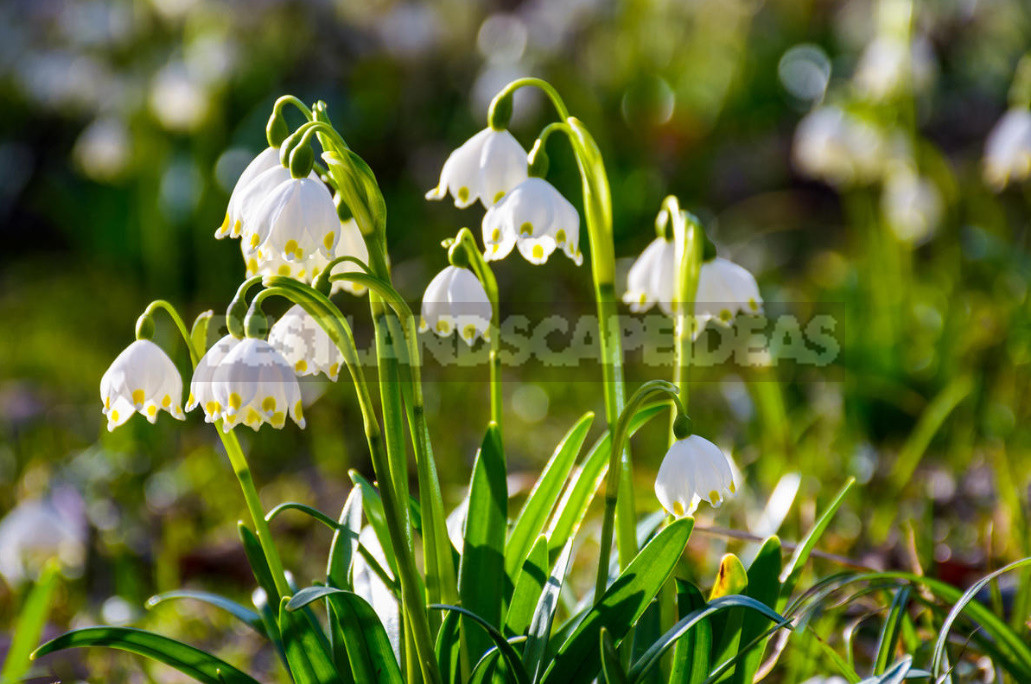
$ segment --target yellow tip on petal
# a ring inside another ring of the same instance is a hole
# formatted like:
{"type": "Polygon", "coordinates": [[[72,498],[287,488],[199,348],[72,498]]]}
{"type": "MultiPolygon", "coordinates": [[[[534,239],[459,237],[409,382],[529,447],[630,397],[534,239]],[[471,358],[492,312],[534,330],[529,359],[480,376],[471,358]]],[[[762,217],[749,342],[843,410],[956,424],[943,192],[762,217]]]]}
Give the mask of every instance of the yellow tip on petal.
{"type": "Polygon", "coordinates": [[[683,504],[678,501],[673,504],[673,514],[678,517],[682,517],[686,514],[683,504]]]}
{"type": "Polygon", "coordinates": [[[261,406],[263,410],[267,413],[271,413],[275,411],[276,405],[276,401],[274,397],[270,396],[266,396],[262,402],[261,406]]]}
{"type": "Polygon", "coordinates": [[[544,251],[542,246],[538,244],[534,246],[532,250],[532,254],[534,258],[540,260],[544,258],[544,251]]]}
{"type": "Polygon", "coordinates": [[[299,373],[304,373],[307,369],[307,364],[306,360],[302,359],[295,363],[295,371],[299,373]]]}
{"type": "Polygon", "coordinates": [[[234,392],[229,395],[229,404],[232,409],[237,410],[241,407],[242,403],[242,398],[238,393],[234,392]]]}
{"type": "Polygon", "coordinates": [[[521,236],[533,236],[533,227],[532,223],[528,222],[524,222],[520,227],[519,231],[521,236]]]}
{"type": "Polygon", "coordinates": [[[145,395],[144,390],[140,389],[135,389],[132,394],[133,402],[136,404],[142,404],[145,400],[145,395]]]}

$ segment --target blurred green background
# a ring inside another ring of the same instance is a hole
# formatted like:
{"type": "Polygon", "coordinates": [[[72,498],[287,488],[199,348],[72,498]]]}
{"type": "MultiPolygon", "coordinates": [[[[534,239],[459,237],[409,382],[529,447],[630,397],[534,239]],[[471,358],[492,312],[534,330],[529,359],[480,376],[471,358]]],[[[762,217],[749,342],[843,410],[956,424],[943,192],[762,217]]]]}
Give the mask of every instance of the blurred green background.
{"type": "MultiPolygon", "coordinates": [[[[449,151],[484,126],[489,98],[513,77],[536,74],[550,80],[599,141],[612,184],[617,256],[623,273],[653,236],[654,215],[670,192],[700,217],[722,253],[753,270],[772,313],[831,313],[842,352],[831,367],[728,368],[700,379],[690,397],[696,428],[732,453],[744,477],[743,495],[709,517],[718,525],[756,531],[760,513],[783,475],[802,473],[799,491],[781,531],[796,540],[818,507],[851,474],[863,484],[833,525],[827,549],[879,567],[924,567],[958,583],[1028,553],[1028,500],[1031,471],[1029,186],[1016,177],[1003,189],[984,179],[985,140],[1010,105],[1027,107],[1031,67],[1017,68],[1031,44],[1031,8],[1024,0],[904,2],[770,0],[591,0],[502,2],[46,0],[0,4],[0,517],[24,502],[46,502],[33,530],[60,539],[69,570],[47,632],[98,621],[154,625],[161,632],[217,644],[232,657],[272,658],[250,637],[205,608],[142,612],[147,596],[185,583],[246,597],[252,583],[234,535],[243,507],[210,427],[194,414],[183,425],[163,417],[153,428],[138,418],[111,435],[104,429],[97,384],[108,364],[132,338],[135,317],[153,298],[168,298],[189,318],[208,308],[221,313],[244,274],[237,244],[212,238],[238,173],[265,144],[263,126],[279,94],[326,100],[334,124],[377,173],[389,210],[388,231],[396,286],[414,302],[445,259],[438,243],[466,224],[477,230],[482,211],[424,201],[449,151]],[[871,178],[822,176],[800,157],[799,120],[828,102],[867,123],[887,142],[871,178]],[[905,46],[902,67],[874,50],[878,40],[905,46]],[[893,183],[896,166],[921,179],[922,194],[893,183]]],[[[242,434],[266,505],[297,499],[336,515],[349,486],[348,468],[370,471],[352,391],[341,381],[308,410],[309,428],[242,434]]],[[[508,462],[528,485],[562,435],[586,409],[603,413],[597,386],[508,371],[505,388],[508,462]]],[[[449,501],[459,500],[487,417],[486,386],[437,378],[426,387],[434,445],[449,501]]],[[[496,267],[504,303],[589,312],[590,273],[558,255],[542,268],[511,258],[496,267]]],[[[277,522],[287,562],[304,582],[317,574],[330,534],[305,519],[277,522]]],[[[0,549],[0,635],[38,568],[36,559],[0,549]]],[[[99,681],[130,681],[143,666],[129,655],[79,653],[63,666],[99,681]]],[[[664,427],[657,421],[635,441],[641,509],[656,510],[650,481],[663,452],[664,427]]],[[[518,96],[512,130],[526,148],[553,114],[546,101],[518,96]]],[[[562,141],[551,145],[551,181],[581,208],[575,165],[562,141]]],[[[706,535],[693,542],[701,578],[717,562],[726,540],[706,535]]],[[[338,299],[367,339],[367,306],[345,294],[338,299]]],[[[189,357],[164,324],[157,335],[185,373],[189,357]]],[[[655,376],[655,369],[630,367],[630,387],[655,376]]]]}

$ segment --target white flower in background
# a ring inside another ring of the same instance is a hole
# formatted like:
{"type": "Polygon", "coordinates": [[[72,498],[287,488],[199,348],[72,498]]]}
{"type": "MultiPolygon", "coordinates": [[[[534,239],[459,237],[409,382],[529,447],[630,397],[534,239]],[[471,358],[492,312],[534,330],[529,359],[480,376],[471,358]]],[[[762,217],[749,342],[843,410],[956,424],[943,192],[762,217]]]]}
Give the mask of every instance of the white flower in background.
{"type": "MultiPolygon", "coordinates": [[[[401,627],[398,600],[390,589],[370,566],[362,554],[355,554],[352,571],[354,592],[366,601],[374,610],[382,623],[395,654],[400,654],[401,627]]],[[[374,531],[370,526],[365,526],[359,534],[359,542],[379,564],[383,568],[389,567],[381,544],[374,531]]]]}
{"type": "Polygon", "coordinates": [[[76,573],[84,563],[86,555],[87,525],[83,503],[80,497],[72,490],[65,488],[44,499],[22,501],[0,520],[0,573],[11,587],[18,587],[22,582],[35,580],[44,564],[52,558],[57,558],[64,568],[76,573]]]}
{"type": "Polygon", "coordinates": [[[910,89],[920,91],[927,87],[933,78],[936,66],[933,50],[928,40],[922,36],[914,38],[910,44],[897,38],[883,36],[875,39],[866,47],[857,65],[853,78],[856,89],[865,97],[875,101],[880,101],[910,89]]]}
{"type": "Polygon", "coordinates": [[[253,159],[242,172],[236,183],[230,196],[225,217],[221,226],[215,231],[215,237],[220,239],[226,236],[237,237],[241,236],[243,205],[243,197],[248,187],[264,172],[273,169],[281,168],[285,173],[278,181],[269,185],[267,191],[280,182],[289,178],[289,170],[280,163],[280,150],[269,146],[253,159]]]}
{"type": "Polygon", "coordinates": [[[125,172],[131,160],[132,145],[128,129],[122,120],[114,117],[104,117],[96,120],[83,131],[75,143],[72,154],[79,168],[91,179],[102,182],[108,182],[116,180],[125,172]]]}
{"type": "Polygon", "coordinates": [[[239,344],[241,340],[230,335],[226,335],[217,341],[205,354],[198,363],[191,381],[186,411],[191,411],[199,405],[205,415],[206,422],[212,423],[221,417],[222,407],[215,398],[213,383],[214,371],[224,358],[239,344]]]}
{"type": "Polygon", "coordinates": [[[701,265],[695,304],[695,314],[699,331],[711,320],[728,326],[736,314],[742,313],[756,314],[762,311],[762,301],[755,278],[748,270],[724,258],[717,257],[701,265]]]}
{"type": "Polygon", "coordinates": [[[496,131],[487,127],[472,137],[450,155],[443,166],[438,186],[426,194],[426,199],[437,200],[442,199],[450,192],[458,208],[466,208],[478,199],[488,208],[503,198],[510,190],[526,180],[528,170],[527,153],[511,133],[506,130],[496,131]]]}
{"type": "Polygon", "coordinates": [[[161,348],[150,340],[137,340],[127,347],[112,363],[101,379],[100,390],[103,403],[103,413],[107,416],[109,431],[123,424],[136,412],[142,413],[151,423],[156,422],[158,411],[163,410],[181,420],[185,418],[181,407],[182,393],[182,380],[173,362],[161,348]]]}
{"type": "Polygon", "coordinates": [[[899,239],[907,242],[918,243],[930,237],[937,228],[942,217],[943,205],[941,195],[934,183],[927,179],[923,178],[906,166],[891,172],[886,179],[881,198],[882,211],[889,226],[899,239]]]}
{"type": "Polygon", "coordinates": [[[214,400],[221,408],[224,432],[241,423],[256,430],[265,422],[277,429],[284,427],[288,413],[299,427],[305,427],[302,408],[301,393],[293,366],[266,341],[247,337],[235,345],[216,367],[212,379],[214,400]]]}
{"type": "Polygon", "coordinates": [[[876,179],[882,168],[887,150],[887,144],[883,135],[877,128],[854,115],[834,106],[827,106],[816,109],[803,118],[796,129],[793,144],[793,156],[795,164],[803,174],[836,185],[846,185],[869,182],[876,179]]]}
{"type": "Polygon", "coordinates": [[[1031,109],[1015,107],[1008,110],[991,131],[986,141],[983,163],[984,179],[996,191],[1002,190],[1008,183],[1025,181],[1031,174],[1031,109]]]}
{"type": "Polygon", "coordinates": [[[482,285],[470,269],[453,266],[448,266],[432,279],[422,301],[420,331],[431,329],[438,335],[446,336],[457,330],[461,338],[471,345],[477,336],[487,339],[492,313],[492,306],[482,285]]]}
{"type": "Polygon", "coordinates": [[[274,324],[269,332],[268,341],[294,369],[297,374],[303,376],[323,373],[331,380],[336,381],[344,359],[341,353],[330,337],[316,320],[299,305],[294,305],[274,324]]]}
{"type": "Polygon", "coordinates": [[[202,82],[191,74],[182,62],[173,62],[162,68],[155,76],[151,86],[148,100],[151,111],[163,126],[171,131],[189,132],[194,130],[204,123],[210,112],[210,95],[202,82]]]}
{"type": "Polygon", "coordinates": [[[644,313],[656,304],[668,315],[672,315],[672,305],[675,295],[676,270],[675,265],[675,243],[662,237],[658,237],[650,243],[630,269],[627,280],[627,291],[622,299],[634,313],[644,313]]]}
{"type": "Polygon", "coordinates": [[[253,211],[246,214],[243,241],[245,251],[257,254],[260,261],[268,253],[280,255],[286,260],[301,262],[320,250],[326,255],[332,254],[339,237],[340,223],[331,194],[324,183],[309,176],[305,178],[291,178],[279,183],[253,211]]]}
{"type": "Polygon", "coordinates": [[[578,265],[582,264],[583,256],[579,249],[579,216],[574,206],[567,200],[548,182],[540,178],[530,177],[511,190],[500,202],[489,209],[483,219],[482,226],[483,241],[486,247],[485,259],[489,261],[504,259],[516,246],[526,260],[534,264],[544,264],[555,248],[560,248],[578,265]]]}
{"type": "Polygon", "coordinates": [[[655,493],[663,508],[669,513],[678,517],[692,514],[702,499],[717,509],[725,499],[736,492],[729,458],[713,443],[694,434],[684,439],[677,440],[668,450],[659,469],[655,483],[655,493]]]}
{"type": "MultiPolygon", "coordinates": [[[[312,280],[318,276],[329,262],[333,259],[345,256],[354,257],[368,265],[369,257],[367,246],[356,221],[352,218],[340,223],[340,237],[332,254],[329,258],[320,251],[314,253],[309,260],[309,269],[312,280]]],[[[367,291],[366,287],[350,281],[336,281],[332,283],[331,295],[341,291],[346,291],[356,296],[363,296],[367,291]]],[[[334,267],[333,273],[363,272],[361,267],[351,262],[343,262],[334,267]]]]}

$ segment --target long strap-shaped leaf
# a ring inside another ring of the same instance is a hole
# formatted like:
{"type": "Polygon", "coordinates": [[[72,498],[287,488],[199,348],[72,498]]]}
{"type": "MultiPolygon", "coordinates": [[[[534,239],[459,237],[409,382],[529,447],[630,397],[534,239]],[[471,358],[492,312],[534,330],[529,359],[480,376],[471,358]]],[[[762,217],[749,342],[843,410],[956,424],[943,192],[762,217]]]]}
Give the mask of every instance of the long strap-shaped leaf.
{"type": "Polygon", "coordinates": [[[532,617],[523,652],[523,659],[534,684],[539,682],[545,666],[545,656],[550,638],[554,617],[558,604],[559,595],[565,579],[572,552],[573,541],[572,536],[565,545],[541,594],[532,617]]]}
{"type": "Polygon", "coordinates": [[[542,533],[534,544],[520,571],[505,618],[504,630],[507,634],[522,635],[530,625],[535,607],[547,580],[548,574],[548,540],[542,533]]]}
{"type": "Polygon", "coordinates": [[[757,600],[744,595],[734,594],[715,599],[702,608],[690,613],[678,622],[650,647],[630,669],[629,675],[632,682],[640,681],[660,660],[667,650],[695,626],[707,618],[721,611],[735,607],[749,608],[760,613],[769,619],[779,624],[786,625],[788,620],[757,600]]]}
{"type": "Polygon", "coordinates": [[[353,676],[356,682],[392,684],[401,680],[401,673],[386,632],[374,610],[364,599],[352,592],[331,587],[314,586],[303,589],[296,594],[287,605],[288,611],[295,611],[312,602],[324,598],[328,599],[332,613],[330,617],[340,630],[353,676]]]}
{"type": "Polygon", "coordinates": [[[337,529],[332,541],[327,562],[327,582],[339,588],[351,588],[350,581],[350,571],[352,561],[357,550],[359,535],[361,530],[362,508],[362,492],[360,487],[354,487],[348,496],[340,515],[337,529]]]}
{"type": "Polygon", "coordinates": [[[32,654],[33,660],[57,651],[73,648],[104,646],[138,654],[168,665],[200,682],[207,684],[257,684],[256,680],[229,664],[209,654],[194,647],[164,636],[142,630],[125,627],[98,626],[76,630],[67,633],[44,644],[32,654]]]}
{"type": "Polygon", "coordinates": [[[227,612],[263,636],[268,636],[261,616],[256,612],[238,603],[220,595],[208,592],[182,589],[184,590],[174,590],[153,596],[147,601],[146,606],[152,608],[164,602],[171,600],[190,599],[202,602],[227,612]]]}
{"type": "Polygon", "coordinates": [[[510,534],[505,549],[505,571],[511,586],[515,588],[524,563],[537,537],[543,530],[560,496],[595,416],[588,411],[567,433],[556,448],[532,490],[518,516],[510,534]]]}
{"type": "Polygon", "coordinates": [[[518,684],[529,684],[529,679],[522,660],[510,642],[492,625],[481,617],[472,612],[461,607],[442,604],[431,604],[429,608],[439,610],[454,611],[472,619],[485,631],[501,653],[509,667],[509,672],[518,684]]]}
{"type": "Polygon", "coordinates": [[[687,517],[675,521],[660,532],[647,544],[599,599],[577,628],[559,648],[543,679],[545,683],[568,684],[590,681],[598,673],[600,666],[599,640],[600,630],[605,627],[616,641],[621,639],[641,615],[669,577],[685,548],[694,524],[693,518],[687,517]]]}
{"type": "Polygon", "coordinates": [[[289,607],[290,598],[284,597],[280,603],[279,622],[284,646],[293,679],[296,684],[337,684],[343,680],[337,672],[331,656],[323,643],[321,633],[316,633],[311,623],[304,614],[292,612],[289,607]]]}
{"type": "Polygon", "coordinates": [[[844,502],[845,498],[855,482],[855,478],[850,478],[836,495],[834,499],[818,520],[802,542],[797,547],[789,562],[780,575],[781,589],[779,607],[783,608],[795,586],[814,547],[829,525],[833,517],[844,502]]]}

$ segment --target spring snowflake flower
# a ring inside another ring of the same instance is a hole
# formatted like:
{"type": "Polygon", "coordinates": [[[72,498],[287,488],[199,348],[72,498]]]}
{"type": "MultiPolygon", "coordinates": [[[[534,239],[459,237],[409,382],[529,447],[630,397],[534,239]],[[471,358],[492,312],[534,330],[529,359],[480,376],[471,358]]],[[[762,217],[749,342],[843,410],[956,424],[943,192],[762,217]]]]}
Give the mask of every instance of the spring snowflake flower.
{"type": "Polygon", "coordinates": [[[283,180],[289,177],[289,171],[280,163],[280,150],[269,146],[251,161],[239,177],[230,196],[225,217],[223,223],[215,232],[215,237],[220,239],[227,236],[234,237],[239,237],[241,233],[242,223],[243,198],[248,188],[263,172],[279,168],[287,173],[283,180]]]}
{"type": "Polygon", "coordinates": [[[269,332],[268,341],[294,369],[297,375],[305,376],[323,373],[331,380],[336,381],[344,358],[335,344],[318,322],[299,305],[294,305],[274,324],[269,332]]]}
{"type": "Polygon", "coordinates": [[[658,472],[655,483],[655,493],[663,508],[669,513],[678,517],[692,514],[703,499],[717,509],[725,499],[734,494],[736,490],[728,457],[713,443],[697,435],[692,435],[684,439],[677,440],[666,453],[658,472]]]}
{"type": "Polygon", "coordinates": [[[486,247],[485,259],[489,261],[504,259],[516,246],[526,260],[534,264],[544,264],[555,249],[560,248],[578,265],[582,264],[583,256],[579,249],[579,216],[574,206],[559,193],[551,184],[541,178],[530,177],[518,185],[497,204],[489,209],[483,219],[482,228],[483,239],[486,247]]]}
{"type": "Polygon", "coordinates": [[[446,336],[457,330],[461,338],[471,346],[477,336],[487,339],[492,313],[492,306],[482,285],[470,269],[453,266],[448,266],[430,281],[423,299],[421,314],[420,331],[431,329],[439,335],[446,336]]]}
{"type": "MultiPolygon", "coordinates": [[[[724,258],[717,257],[702,263],[695,300],[696,336],[710,319],[728,326],[737,313],[761,313],[762,301],[754,276],[742,267],[724,258]]],[[[672,315],[675,296],[676,267],[674,242],[659,236],[648,246],[629,271],[627,289],[623,299],[634,313],[644,313],[656,304],[668,315],[672,315]]]]}
{"type": "Polygon", "coordinates": [[[290,178],[276,185],[262,202],[250,213],[245,214],[243,243],[246,253],[272,253],[290,262],[302,262],[320,249],[327,256],[332,254],[339,237],[340,223],[332,197],[325,184],[309,176],[304,178],[290,178]]]}
{"type": "Polygon", "coordinates": [[[0,520],[0,576],[13,587],[35,580],[46,562],[56,557],[65,569],[76,575],[85,563],[88,535],[88,526],[83,501],[74,490],[63,486],[47,498],[20,502],[0,520]]]}
{"type": "Polygon", "coordinates": [[[729,325],[737,313],[758,314],[762,309],[762,301],[755,278],[748,270],[724,258],[717,257],[702,264],[700,272],[695,307],[695,315],[700,328],[711,320],[724,325],[729,325]]]}
{"type": "Polygon", "coordinates": [[[675,262],[675,242],[659,237],[652,241],[633,265],[628,274],[627,291],[622,299],[634,313],[643,313],[656,304],[668,315],[672,315],[672,303],[674,298],[676,273],[675,262]]]}
{"type": "Polygon", "coordinates": [[[437,200],[442,199],[450,192],[458,208],[468,207],[478,199],[487,208],[501,200],[510,190],[526,180],[528,171],[527,152],[507,130],[497,131],[486,127],[449,155],[442,169],[438,186],[426,194],[426,199],[437,200]]]}
{"type": "Polygon", "coordinates": [[[999,121],[990,133],[986,141],[983,163],[983,171],[986,182],[997,191],[1002,190],[1008,183],[1025,181],[1031,174],[1031,110],[1024,108],[1010,108],[999,121]]]}
{"type": "Polygon", "coordinates": [[[212,377],[214,399],[221,408],[224,432],[241,423],[256,430],[265,422],[277,429],[284,427],[288,413],[298,426],[305,427],[303,415],[300,389],[293,366],[266,341],[248,337],[238,343],[216,367],[212,377]]]}
{"type": "Polygon", "coordinates": [[[205,415],[205,421],[211,423],[220,418],[222,411],[222,405],[215,399],[213,380],[215,370],[224,358],[239,344],[241,340],[230,335],[226,335],[216,342],[199,361],[192,377],[186,411],[191,411],[199,405],[205,415]]]}
{"type": "MultiPolygon", "coordinates": [[[[356,258],[365,264],[369,263],[369,255],[366,243],[356,222],[353,218],[342,222],[340,226],[340,237],[330,257],[323,255],[321,251],[315,252],[310,258],[308,263],[311,279],[316,278],[330,261],[339,257],[348,256],[356,258]]],[[[339,280],[332,283],[331,295],[341,291],[346,291],[356,296],[363,296],[367,291],[366,287],[356,283],[348,281],[339,280]]],[[[351,262],[343,262],[334,267],[334,273],[362,272],[361,267],[351,262]]]]}
{"type": "Polygon", "coordinates": [[[255,275],[272,276],[281,276],[290,277],[302,282],[309,283],[312,275],[311,264],[313,258],[300,262],[287,261],[282,255],[272,251],[260,250],[249,253],[244,244],[241,241],[241,250],[245,265],[247,278],[255,275]]]}
{"type": "Polygon", "coordinates": [[[910,88],[917,91],[923,91],[933,80],[936,69],[936,64],[932,46],[925,37],[917,37],[909,44],[895,37],[882,36],[875,39],[866,47],[859,60],[853,78],[854,85],[859,93],[872,101],[880,101],[898,94],[910,88]]]}
{"type": "Polygon", "coordinates": [[[824,180],[833,185],[843,186],[875,180],[880,172],[888,152],[888,146],[884,136],[877,128],[854,115],[834,106],[826,106],[815,110],[804,117],[797,128],[793,144],[794,161],[800,172],[810,177],[824,180]]]}
{"type": "Polygon", "coordinates": [[[890,228],[900,240],[913,243],[920,243],[930,237],[937,228],[943,214],[943,204],[941,194],[933,182],[916,174],[912,169],[903,168],[890,172],[886,179],[881,199],[882,211],[890,228]]]}
{"type": "Polygon", "coordinates": [[[123,424],[137,411],[145,416],[151,423],[155,423],[159,411],[163,410],[181,421],[185,418],[181,407],[182,391],[182,380],[173,362],[161,348],[150,340],[137,340],[127,347],[112,363],[101,379],[100,390],[103,403],[103,413],[107,416],[109,431],[123,424]]]}

